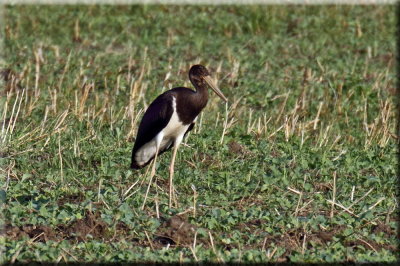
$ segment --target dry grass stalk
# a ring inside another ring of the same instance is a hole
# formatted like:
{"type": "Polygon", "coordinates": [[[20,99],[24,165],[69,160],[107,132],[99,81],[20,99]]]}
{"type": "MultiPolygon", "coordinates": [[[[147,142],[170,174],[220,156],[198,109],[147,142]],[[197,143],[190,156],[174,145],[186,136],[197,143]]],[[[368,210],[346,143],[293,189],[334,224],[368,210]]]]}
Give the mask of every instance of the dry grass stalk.
{"type": "Polygon", "coordinates": [[[307,234],[304,234],[302,246],[302,252],[301,250],[302,254],[304,254],[306,247],[306,242],[307,234]]]}
{"type": "Polygon", "coordinates": [[[251,122],[252,120],[253,109],[250,108],[249,111],[249,116],[247,126],[247,134],[248,134],[252,131],[253,125],[251,122]]]}
{"type": "Polygon", "coordinates": [[[209,236],[211,245],[212,247],[212,249],[214,253],[217,257],[217,261],[220,262],[224,263],[224,260],[221,258],[214,245],[213,237],[210,231],[208,231],[209,236]]]}
{"type": "Polygon", "coordinates": [[[68,107],[67,110],[64,111],[58,118],[53,129],[53,131],[58,132],[61,126],[64,122],[69,113],[68,107]]]}
{"type": "Polygon", "coordinates": [[[337,135],[335,139],[331,145],[328,150],[332,150],[333,147],[335,147],[341,138],[341,135],[337,135]]]}
{"type": "Polygon", "coordinates": [[[132,188],[139,182],[139,179],[131,185],[123,194],[123,196],[127,195],[132,188]]]}
{"type": "Polygon", "coordinates": [[[310,68],[305,68],[304,70],[303,77],[302,88],[302,92],[300,96],[301,110],[305,110],[307,105],[306,97],[307,87],[308,84],[312,78],[313,74],[312,73],[312,69],[310,68]]]}
{"type": "MultiPolygon", "coordinates": [[[[16,144],[20,146],[21,145],[30,141],[35,140],[34,135],[38,132],[40,128],[38,127],[35,128],[29,131],[25,134],[20,137],[16,140],[14,141],[15,143],[16,144]]],[[[29,128],[30,124],[25,128],[29,128]]]]}
{"type": "Polygon", "coordinates": [[[378,253],[378,251],[370,244],[366,241],[359,237],[356,237],[356,238],[365,244],[369,247],[376,253],[378,253]]]}
{"type": "Polygon", "coordinates": [[[73,40],[75,41],[79,41],[81,39],[80,36],[80,32],[79,19],[76,19],[74,25],[74,35],[73,40]]]}
{"type": "Polygon", "coordinates": [[[318,111],[316,117],[313,121],[314,125],[313,123],[313,130],[316,130],[317,129],[317,125],[319,121],[319,118],[323,104],[323,102],[320,102],[318,109],[318,111]]]}
{"type": "Polygon", "coordinates": [[[365,213],[371,210],[377,206],[378,204],[384,200],[385,200],[385,197],[381,197],[376,203],[371,206],[366,210],[360,213],[359,216],[360,216],[365,213]]]}
{"type": "Polygon", "coordinates": [[[93,82],[89,84],[85,84],[83,88],[83,93],[80,98],[79,105],[79,107],[75,109],[77,109],[79,111],[75,114],[80,118],[78,119],[82,120],[84,112],[84,108],[85,108],[88,97],[90,90],[93,90],[94,88],[94,84],[93,82]]]}
{"type": "MultiPolygon", "coordinates": [[[[77,262],[81,261],[73,255],[67,250],[65,248],[61,248],[62,250],[70,256],[77,262]]],[[[66,260],[65,257],[64,260],[66,260]]]]}
{"type": "Polygon", "coordinates": [[[196,255],[195,249],[194,248],[189,246],[189,248],[191,251],[196,262],[198,262],[199,261],[196,255]]]}
{"type": "Polygon", "coordinates": [[[155,203],[156,215],[157,219],[160,219],[159,205],[158,194],[158,192],[156,196],[154,199],[155,203]]]}
{"type": "Polygon", "coordinates": [[[268,138],[269,139],[281,130],[284,126],[285,125],[281,125],[278,129],[269,135],[268,138]]]}
{"type": "Polygon", "coordinates": [[[337,177],[336,171],[334,171],[333,176],[333,188],[332,203],[331,207],[330,218],[333,218],[334,212],[334,208],[336,197],[336,175],[337,177]]]}
{"type": "Polygon", "coordinates": [[[60,173],[61,183],[64,184],[64,179],[63,166],[62,151],[61,147],[60,134],[58,136],[58,152],[60,164],[60,173]]]}
{"type": "Polygon", "coordinates": [[[146,230],[145,233],[145,234],[148,241],[152,250],[153,252],[154,250],[154,248],[151,240],[146,230]]]}
{"type": "Polygon", "coordinates": [[[346,207],[341,204],[338,203],[333,201],[334,200],[327,200],[327,202],[332,204],[333,205],[337,206],[343,209],[343,210],[356,217],[360,217],[357,215],[346,207]]]}
{"type": "Polygon", "coordinates": [[[373,187],[372,189],[371,189],[367,192],[360,198],[355,201],[350,205],[347,207],[349,209],[362,200],[371,193],[374,189],[373,187]]]}
{"type": "Polygon", "coordinates": [[[347,153],[347,150],[341,150],[339,154],[334,158],[333,157],[332,161],[335,161],[341,158],[341,156],[347,153]]]}
{"type": "MultiPolygon", "coordinates": [[[[58,85],[58,90],[60,90],[62,86],[65,76],[66,73],[69,67],[70,60],[72,52],[73,51],[71,51],[68,56],[67,58],[67,62],[66,63],[62,74],[58,85]]],[[[35,83],[35,85],[35,92],[37,88],[36,85],[35,83]]],[[[39,96],[35,94],[36,98],[37,97],[39,96]]]]}
{"type": "MultiPolygon", "coordinates": [[[[288,93],[284,94],[284,98],[285,96],[283,103],[281,105],[279,113],[275,121],[277,124],[278,120],[279,122],[284,111],[288,98],[290,94],[290,92],[286,92],[288,93]]],[[[274,100],[276,97],[273,99],[274,100]]]]}
{"type": "Polygon", "coordinates": [[[4,104],[3,111],[2,119],[2,123],[1,138],[3,139],[5,132],[6,116],[7,118],[8,103],[10,98],[8,96],[4,104]]]}
{"type": "Polygon", "coordinates": [[[296,206],[296,210],[295,211],[294,216],[298,216],[300,204],[301,204],[303,194],[302,191],[299,195],[298,201],[296,206]]]}
{"type": "Polygon", "coordinates": [[[217,115],[215,125],[214,127],[217,128],[219,120],[220,112],[218,112],[217,115]]]}
{"type": "Polygon", "coordinates": [[[142,109],[140,109],[137,114],[133,114],[130,117],[130,128],[128,133],[126,137],[126,140],[128,140],[132,138],[132,137],[136,135],[137,126],[138,122],[142,115],[142,113],[145,111],[142,109]]]}
{"type": "Polygon", "coordinates": [[[39,55],[37,51],[34,52],[35,60],[35,81],[34,94],[35,98],[38,98],[39,96],[39,87],[40,69],[40,60],[39,55]]]}
{"type": "Polygon", "coordinates": [[[57,90],[55,89],[51,90],[48,86],[48,90],[51,100],[51,109],[52,109],[54,114],[57,114],[57,90]]]}
{"type": "Polygon", "coordinates": [[[193,216],[195,219],[196,215],[196,206],[197,196],[197,192],[195,187],[192,183],[191,188],[193,191],[193,216]]]}
{"type": "Polygon", "coordinates": [[[354,198],[355,186],[352,186],[351,197],[352,198],[350,198],[353,203],[354,198]]]}
{"type": "Polygon", "coordinates": [[[302,210],[303,210],[310,204],[315,200],[312,199],[310,200],[303,205],[298,211],[299,214],[302,210]]]}
{"type": "Polygon", "coordinates": [[[223,125],[223,129],[220,141],[220,144],[224,143],[223,142],[224,137],[226,130],[228,122],[227,119],[228,121],[228,103],[226,103],[225,106],[225,117],[223,125]]]}
{"type": "Polygon", "coordinates": [[[283,125],[285,129],[284,131],[285,137],[286,142],[288,142],[290,135],[290,126],[288,122],[288,120],[289,120],[287,116],[285,116],[284,123],[283,125]]]}
{"type": "Polygon", "coordinates": [[[297,190],[290,187],[287,187],[287,189],[299,195],[303,194],[302,193],[302,192],[297,190]]]}
{"type": "Polygon", "coordinates": [[[299,134],[301,134],[301,138],[300,149],[302,148],[305,142],[308,138],[308,136],[304,137],[305,130],[306,126],[304,123],[300,122],[299,125],[299,129],[301,133],[299,134]]]}
{"type": "Polygon", "coordinates": [[[20,111],[21,105],[25,93],[24,89],[21,94],[21,97],[19,91],[17,91],[17,94],[15,99],[14,102],[9,121],[8,121],[6,130],[4,131],[6,121],[6,117],[9,98],[11,94],[9,93],[7,96],[7,98],[4,111],[3,110],[3,114],[2,139],[2,140],[3,145],[6,141],[8,135],[8,140],[10,140],[16,124],[20,111]],[[18,102],[19,102],[17,110],[16,107],[18,102]]]}
{"type": "Polygon", "coordinates": [[[317,63],[317,64],[321,71],[322,72],[324,73],[325,71],[324,67],[322,65],[319,60],[319,58],[316,59],[317,63]]]}
{"type": "MultiPolygon", "coordinates": [[[[390,101],[386,100],[384,101],[380,101],[380,112],[371,124],[367,124],[365,127],[366,134],[365,137],[365,143],[364,145],[366,149],[371,146],[375,141],[378,145],[382,147],[386,146],[389,140],[392,136],[392,133],[390,132],[392,124],[390,119],[394,116],[392,110],[392,105],[390,101]]],[[[368,111],[364,110],[364,114],[368,111]]]]}
{"type": "MultiPolygon", "coordinates": [[[[25,89],[23,89],[20,100],[18,106],[17,112],[14,119],[13,118],[13,122],[10,132],[10,137],[9,135],[10,139],[12,134],[13,134],[16,123],[17,120],[19,115],[22,101],[25,93],[25,89]]],[[[11,124],[11,121],[10,122],[11,124]]]]}
{"type": "Polygon", "coordinates": [[[270,261],[271,260],[276,252],[278,248],[279,247],[275,247],[271,253],[268,249],[267,256],[270,261]]]}
{"type": "MultiPolygon", "coordinates": [[[[14,101],[13,107],[11,113],[10,120],[8,121],[6,130],[4,131],[6,120],[7,109],[4,109],[2,132],[2,143],[4,143],[7,137],[8,131],[10,130],[12,119],[14,116],[15,109],[18,101],[19,96],[19,92],[17,90],[17,94],[16,97],[14,101]]],[[[6,107],[8,106],[8,102],[10,98],[11,93],[8,93],[7,96],[6,107]]]]}
{"type": "Polygon", "coordinates": [[[330,124],[325,128],[324,135],[322,137],[320,142],[319,145],[320,149],[322,146],[326,146],[329,140],[328,135],[329,132],[331,128],[331,124],[330,124]]]}
{"type": "Polygon", "coordinates": [[[47,105],[45,108],[45,112],[44,117],[41,123],[41,127],[40,134],[44,134],[43,133],[47,120],[49,111],[49,107],[47,105]]]}
{"type": "Polygon", "coordinates": [[[125,197],[124,200],[126,200],[132,196],[133,195],[137,193],[140,189],[139,187],[138,189],[137,189],[130,194],[125,197]]]}

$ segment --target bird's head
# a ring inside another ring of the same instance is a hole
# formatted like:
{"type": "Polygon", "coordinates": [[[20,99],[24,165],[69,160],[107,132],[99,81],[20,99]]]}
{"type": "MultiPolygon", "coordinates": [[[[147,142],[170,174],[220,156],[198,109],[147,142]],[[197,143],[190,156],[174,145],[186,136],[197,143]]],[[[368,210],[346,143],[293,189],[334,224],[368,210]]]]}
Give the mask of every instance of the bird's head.
{"type": "Polygon", "coordinates": [[[207,68],[201,65],[193,65],[190,69],[189,73],[189,77],[192,82],[197,84],[201,83],[199,84],[205,83],[210,86],[213,91],[222,99],[226,102],[228,101],[226,97],[225,97],[211,77],[211,76],[207,68]]]}

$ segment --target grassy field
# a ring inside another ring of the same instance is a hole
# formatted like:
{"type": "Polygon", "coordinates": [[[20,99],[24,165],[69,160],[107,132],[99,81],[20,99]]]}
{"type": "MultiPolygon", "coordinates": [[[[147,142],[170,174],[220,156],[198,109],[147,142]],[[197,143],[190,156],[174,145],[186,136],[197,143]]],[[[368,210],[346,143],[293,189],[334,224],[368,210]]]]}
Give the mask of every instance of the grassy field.
{"type": "Polygon", "coordinates": [[[150,261],[278,262],[393,261],[397,260],[398,196],[396,181],[398,136],[395,129],[398,106],[395,100],[395,6],[190,6],[32,6],[4,6],[2,19],[1,104],[0,201],[4,226],[0,240],[2,251],[1,262],[49,261],[54,262],[95,261],[99,262],[150,261]],[[213,94],[197,124],[178,152],[175,179],[178,207],[168,209],[168,167],[172,153],[164,153],[158,162],[156,179],[149,185],[147,169],[135,171],[129,169],[131,153],[138,124],[146,107],[159,93],[176,86],[191,86],[187,74],[191,64],[202,63],[211,70],[221,89],[229,99],[228,106],[213,94]],[[144,200],[149,186],[148,199],[144,200]]]}

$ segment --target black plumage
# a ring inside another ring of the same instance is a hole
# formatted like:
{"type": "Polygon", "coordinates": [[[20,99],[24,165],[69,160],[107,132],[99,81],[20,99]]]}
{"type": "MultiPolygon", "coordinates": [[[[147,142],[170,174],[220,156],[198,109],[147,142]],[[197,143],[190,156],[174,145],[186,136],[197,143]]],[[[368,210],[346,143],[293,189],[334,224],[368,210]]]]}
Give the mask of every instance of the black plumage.
{"type": "MultiPolygon", "coordinates": [[[[177,97],[178,99],[188,97],[185,95],[189,95],[195,93],[193,90],[183,87],[178,87],[165,92],[157,97],[150,105],[146,111],[139,126],[138,132],[132,152],[131,168],[138,169],[145,167],[153,160],[154,156],[152,156],[144,165],[138,165],[134,158],[136,152],[145,144],[154,139],[159,132],[164,128],[165,128],[170,120],[173,113],[172,97],[177,97]]],[[[201,105],[187,113],[179,117],[184,125],[191,124],[185,133],[185,137],[193,128],[195,123],[193,121],[204,107],[201,105]]],[[[177,109],[182,111],[187,110],[188,104],[184,100],[177,100],[177,109]]],[[[159,155],[170,149],[174,143],[172,142],[163,149],[159,151],[159,155]]]]}
{"type": "Polygon", "coordinates": [[[195,121],[197,117],[206,105],[208,100],[208,86],[219,96],[225,101],[228,101],[210,77],[208,70],[203,65],[193,65],[189,72],[189,78],[196,90],[183,87],[177,87],[165,92],[156,98],[150,105],[146,111],[140,123],[132,153],[131,168],[138,169],[147,165],[154,159],[151,175],[151,179],[155,174],[155,162],[158,155],[174,147],[170,168],[170,201],[169,205],[171,206],[171,199],[173,192],[172,182],[174,171],[174,164],[177,150],[182,140],[189,131],[193,129],[195,121]]]}

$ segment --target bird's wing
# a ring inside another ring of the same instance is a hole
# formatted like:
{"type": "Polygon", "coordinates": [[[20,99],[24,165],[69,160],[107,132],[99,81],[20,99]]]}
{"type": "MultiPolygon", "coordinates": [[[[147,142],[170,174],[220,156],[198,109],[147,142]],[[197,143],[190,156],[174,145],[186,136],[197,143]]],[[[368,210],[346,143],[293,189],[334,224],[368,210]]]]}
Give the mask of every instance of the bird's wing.
{"type": "Polygon", "coordinates": [[[153,139],[162,129],[166,127],[172,116],[173,112],[173,95],[169,93],[164,93],[157,97],[150,105],[146,111],[140,123],[137,135],[133,149],[132,154],[132,163],[134,160],[134,156],[136,152],[144,145],[153,139]]]}

